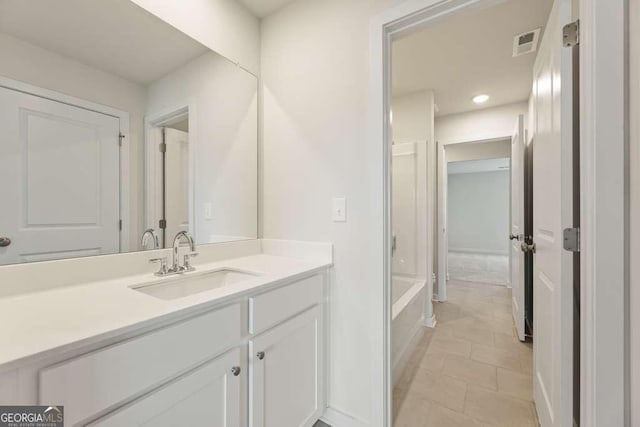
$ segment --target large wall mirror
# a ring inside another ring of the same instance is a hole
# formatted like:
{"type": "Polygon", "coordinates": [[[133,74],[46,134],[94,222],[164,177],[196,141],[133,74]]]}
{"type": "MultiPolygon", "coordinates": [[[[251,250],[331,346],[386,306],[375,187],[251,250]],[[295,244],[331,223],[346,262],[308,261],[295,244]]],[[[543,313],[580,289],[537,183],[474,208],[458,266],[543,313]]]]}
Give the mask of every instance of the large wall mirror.
{"type": "Polygon", "coordinates": [[[257,78],[128,0],[0,0],[0,265],[171,247],[175,234],[187,229],[199,244],[257,238],[257,78]]]}

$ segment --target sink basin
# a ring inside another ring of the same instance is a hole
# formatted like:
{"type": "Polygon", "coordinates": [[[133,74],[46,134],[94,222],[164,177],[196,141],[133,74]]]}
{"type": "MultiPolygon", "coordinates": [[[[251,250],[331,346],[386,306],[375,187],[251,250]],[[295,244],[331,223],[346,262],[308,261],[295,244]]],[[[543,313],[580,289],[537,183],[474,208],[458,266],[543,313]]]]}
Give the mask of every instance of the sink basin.
{"type": "Polygon", "coordinates": [[[260,274],[232,269],[221,269],[212,271],[200,273],[187,273],[183,275],[179,275],[171,279],[166,279],[160,282],[146,284],[132,287],[132,289],[163,300],[172,300],[230,285],[242,282],[259,276],[260,274]]]}

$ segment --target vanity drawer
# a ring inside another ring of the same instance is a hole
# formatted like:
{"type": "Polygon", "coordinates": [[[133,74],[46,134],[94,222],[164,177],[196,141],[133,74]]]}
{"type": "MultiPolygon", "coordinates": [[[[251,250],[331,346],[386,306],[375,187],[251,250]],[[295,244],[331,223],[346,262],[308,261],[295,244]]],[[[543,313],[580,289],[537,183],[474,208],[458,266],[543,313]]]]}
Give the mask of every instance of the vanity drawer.
{"type": "Polygon", "coordinates": [[[241,308],[238,303],[149,333],[87,354],[42,370],[39,374],[39,400],[41,404],[65,405],[65,421],[70,425],[87,418],[158,385],[170,378],[223,351],[238,345],[241,341],[241,308]]]}
{"type": "Polygon", "coordinates": [[[254,297],[249,298],[249,333],[256,334],[269,328],[316,304],[322,303],[323,299],[323,289],[324,279],[322,275],[317,275],[283,287],[254,297]]]}

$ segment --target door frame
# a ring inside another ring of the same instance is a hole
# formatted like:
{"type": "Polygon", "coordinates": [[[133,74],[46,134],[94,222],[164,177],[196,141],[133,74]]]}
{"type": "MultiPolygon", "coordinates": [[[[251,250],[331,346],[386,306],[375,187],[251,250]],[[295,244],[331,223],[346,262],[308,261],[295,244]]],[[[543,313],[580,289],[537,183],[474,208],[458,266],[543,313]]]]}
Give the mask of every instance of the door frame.
{"type": "Polygon", "coordinates": [[[628,0],[580,0],[580,90],[581,240],[580,244],[581,256],[581,425],[587,427],[603,425],[629,425],[629,372],[628,345],[629,309],[628,302],[630,261],[629,256],[629,166],[628,162],[629,138],[629,104],[627,96],[629,88],[628,61],[628,0]]]}
{"type": "Polygon", "coordinates": [[[130,190],[131,172],[130,156],[131,148],[130,117],[129,113],[118,109],[86,100],[20,81],[0,76],[0,87],[47,99],[53,101],[110,116],[119,119],[120,135],[119,166],[120,172],[119,193],[120,217],[123,222],[119,235],[120,243],[119,253],[130,252],[135,241],[131,236],[133,218],[130,211],[130,190]]]}
{"type": "MultiPolygon", "coordinates": [[[[194,102],[183,102],[147,115],[144,119],[145,173],[145,228],[157,229],[161,214],[159,208],[162,201],[157,199],[161,191],[159,183],[162,171],[157,166],[160,160],[160,152],[156,149],[158,142],[152,129],[161,127],[174,120],[186,116],[188,120],[189,132],[189,211],[188,215],[189,221],[189,231],[194,237],[196,232],[195,213],[195,155],[194,157],[197,129],[197,125],[194,102]]],[[[173,238],[167,235],[167,239],[173,238]]]]}
{"type": "MultiPolygon", "coordinates": [[[[512,136],[500,136],[485,139],[437,142],[437,194],[435,195],[437,198],[437,252],[436,256],[437,266],[437,292],[437,301],[442,302],[447,301],[448,258],[448,230],[447,225],[448,201],[446,196],[448,189],[448,162],[446,159],[446,149],[448,146],[478,144],[497,142],[510,140],[512,136]]],[[[509,259],[512,255],[509,251],[509,259]]]]}
{"type": "MultiPolygon", "coordinates": [[[[628,324],[628,307],[624,299],[628,292],[629,244],[627,233],[629,226],[628,201],[628,167],[625,154],[628,149],[628,109],[627,92],[629,77],[626,71],[628,44],[628,0],[574,0],[581,20],[580,96],[583,101],[581,111],[581,254],[582,310],[581,333],[581,424],[588,427],[610,423],[623,426],[629,415],[626,347],[628,324]],[[607,286],[596,287],[596,282],[604,282],[607,286]]],[[[383,391],[373,396],[373,413],[374,425],[392,426],[391,337],[391,253],[390,171],[391,43],[393,39],[464,10],[498,4],[502,0],[407,0],[372,17],[370,24],[370,75],[368,127],[369,150],[366,159],[371,166],[370,174],[372,217],[377,235],[372,259],[379,268],[381,304],[371,308],[382,321],[379,335],[373,337],[374,343],[380,343],[383,350],[370,361],[379,374],[373,380],[372,388],[383,391]]]]}

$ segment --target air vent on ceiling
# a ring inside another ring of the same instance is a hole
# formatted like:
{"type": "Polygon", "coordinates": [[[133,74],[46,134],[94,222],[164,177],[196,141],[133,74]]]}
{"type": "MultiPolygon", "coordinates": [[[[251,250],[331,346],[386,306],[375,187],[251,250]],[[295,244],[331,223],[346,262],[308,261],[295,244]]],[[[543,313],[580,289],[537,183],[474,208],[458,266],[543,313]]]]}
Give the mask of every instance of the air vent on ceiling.
{"type": "Polygon", "coordinates": [[[534,30],[526,32],[515,36],[513,43],[513,57],[517,57],[523,55],[535,52],[537,49],[539,37],[541,29],[539,28],[534,30]]]}

